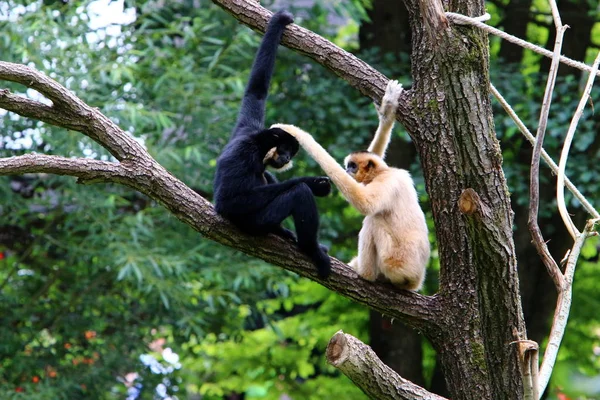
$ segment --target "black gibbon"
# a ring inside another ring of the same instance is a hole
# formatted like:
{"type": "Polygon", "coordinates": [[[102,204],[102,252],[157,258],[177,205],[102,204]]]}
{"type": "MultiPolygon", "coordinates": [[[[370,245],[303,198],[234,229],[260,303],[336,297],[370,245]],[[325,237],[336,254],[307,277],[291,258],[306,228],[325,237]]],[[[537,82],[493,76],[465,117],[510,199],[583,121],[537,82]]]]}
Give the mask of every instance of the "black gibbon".
{"type": "Polygon", "coordinates": [[[279,128],[288,132],[298,140],[300,144],[320,165],[349,202],[365,216],[359,236],[358,256],[349,263],[362,278],[373,281],[381,274],[399,288],[417,291],[421,288],[430,254],[428,231],[424,215],[418,203],[418,198],[413,181],[408,171],[391,167],[384,162],[385,152],[389,143],[399,97],[402,92],[402,87],[397,81],[389,81],[379,112],[379,127],[368,150],[351,153],[345,160],[346,171],[315,141],[311,135],[292,125],[275,124],[271,128],[279,128]]]}
{"type": "Polygon", "coordinates": [[[293,157],[299,149],[298,141],[283,130],[276,128],[264,129],[265,104],[274,67],[276,52],[285,27],[294,21],[290,12],[280,11],[271,18],[255,59],[232,136],[218,159],[214,184],[214,198],[216,211],[248,234],[261,235],[273,233],[296,242],[300,249],[313,260],[321,277],[327,277],[330,273],[330,258],[325,247],[318,243],[319,216],[314,196],[327,196],[331,190],[330,180],[326,177],[301,177],[278,183],[273,175],[264,169],[268,166],[280,171],[291,167],[293,157]],[[297,235],[281,226],[282,221],[292,215],[297,235]]]}

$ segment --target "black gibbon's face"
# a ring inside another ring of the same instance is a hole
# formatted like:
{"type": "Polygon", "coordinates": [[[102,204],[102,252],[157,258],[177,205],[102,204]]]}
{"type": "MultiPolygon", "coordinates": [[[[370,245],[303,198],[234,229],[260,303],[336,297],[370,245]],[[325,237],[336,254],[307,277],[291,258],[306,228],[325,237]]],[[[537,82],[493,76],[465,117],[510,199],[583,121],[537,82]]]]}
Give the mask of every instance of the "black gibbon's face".
{"type": "Polygon", "coordinates": [[[292,158],[295,156],[299,149],[299,145],[296,139],[283,130],[276,128],[270,129],[264,133],[268,136],[265,141],[268,145],[266,146],[269,148],[263,160],[263,163],[278,172],[284,171],[292,167],[292,158]]]}

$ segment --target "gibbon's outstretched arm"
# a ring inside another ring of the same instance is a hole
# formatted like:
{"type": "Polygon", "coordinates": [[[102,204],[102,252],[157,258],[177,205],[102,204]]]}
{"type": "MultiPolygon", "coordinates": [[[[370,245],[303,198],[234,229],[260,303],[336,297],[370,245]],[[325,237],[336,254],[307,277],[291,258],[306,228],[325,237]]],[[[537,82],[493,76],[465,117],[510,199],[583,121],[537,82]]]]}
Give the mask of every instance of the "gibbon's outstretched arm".
{"type": "Polygon", "coordinates": [[[382,99],[381,105],[378,110],[379,118],[379,124],[373,140],[369,146],[368,151],[376,154],[383,159],[385,159],[385,153],[389,144],[392,130],[395,123],[396,110],[398,106],[399,97],[403,91],[402,85],[397,80],[389,80],[386,89],[386,91],[382,99]]]}
{"type": "Polygon", "coordinates": [[[386,192],[379,184],[373,183],[366,186],[355,181],[327,152],[310,134],[295,126],[284,124],[275,124],[270,127],[284,130],[297,139],[299,143],[322,168],[342,193],[349,203],[353,205],[358,211],[364,215],[369,215],[378,211],[384,199],[380,198],[381,194],[386,192]]]}
{"type": "Polygon", "coordinates": [[[270,81],[273,73],[277,49],[286,26],[293,22],[293,15],[286,11],[279,11],[273,15],[267,27],[265,34],[255,58],[242,102],[236,125],[233,131],[232,138],[243,132],[249,133],[263,129],[264,125],[265,107],[270,81]]]}

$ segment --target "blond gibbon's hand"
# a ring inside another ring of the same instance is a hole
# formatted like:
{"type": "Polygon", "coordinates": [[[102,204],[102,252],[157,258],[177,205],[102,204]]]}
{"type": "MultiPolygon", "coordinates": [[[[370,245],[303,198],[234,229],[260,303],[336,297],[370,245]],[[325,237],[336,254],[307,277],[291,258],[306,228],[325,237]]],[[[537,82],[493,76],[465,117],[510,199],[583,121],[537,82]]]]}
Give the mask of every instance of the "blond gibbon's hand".
{"type": "Polygon", "coordinates": [[[297,138],[302,135],[307,133],[302,131],[302,130],[293,125],[287,124],[282,124],[279,123],[271,125],[270,129],[277,128],[281,129],[285,131],[291,135],[297,138]]]}
{"type": "Polygon", "coordinates": [[[395,80],[389,80],[386,89],[386,91],[382,99],[381,105],[378,111],[380,121],[381,120],[394,120],[397,107],[400,96],[402,94],[403,90],[402,84],[395,80]]]}

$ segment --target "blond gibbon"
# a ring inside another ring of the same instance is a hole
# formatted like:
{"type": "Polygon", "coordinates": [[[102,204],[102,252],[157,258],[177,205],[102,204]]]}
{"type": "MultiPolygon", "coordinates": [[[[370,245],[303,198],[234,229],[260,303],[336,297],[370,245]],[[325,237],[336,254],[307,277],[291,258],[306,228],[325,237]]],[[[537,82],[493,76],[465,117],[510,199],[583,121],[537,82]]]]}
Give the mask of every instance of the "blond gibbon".
{"type": "Polygon", "coordinates": [[[350,203],[365,216],[359,236],[358,256],[349,263],[361,277],[370,281],[376,280],[380,274],[401,289],[419,290],[422,286],[430,253],[427,227],[424,214],[419,205],[418,198],[413,181],[408,171],[387,166],[384,159],[395,120],[395,114],[402,87],[397,81],[389,81],[379,111],[379,125],[374,138],[367,151],[353,152],[345,158],[346,171],[318,144],[310,134],[292,125],[278,124],[271,126],[286,131],[296,138],[300,144],[319,164],[350,203]]]}

